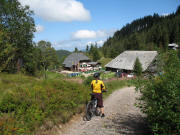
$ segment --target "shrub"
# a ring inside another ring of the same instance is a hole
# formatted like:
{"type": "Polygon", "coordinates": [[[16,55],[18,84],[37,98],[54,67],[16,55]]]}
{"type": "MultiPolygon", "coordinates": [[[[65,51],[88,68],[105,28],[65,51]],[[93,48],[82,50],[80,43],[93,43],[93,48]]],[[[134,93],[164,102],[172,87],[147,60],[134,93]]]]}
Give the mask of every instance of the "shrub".
{"type": "Polygon", "coordinates": [[[100,78],[102,78],[102,80],[107,79],[109,79],[115,77],[115,72],[107,72],[109,73],[102,72],[100,78]]]}
{"type": "Polygon", "coordinates": [[[25,85],[19,84],[25,82],[30,82],[30,80],[17,80],[13,82],[7,82],[11,85],[16,82],[13,88],[4,93],[0,101],[0,134],[6,135],[10,134],[17,135],[24,135],[24,134],[28,135],[32,134],[47,120],[55,122],[66,122],[75,114],[81,112],[83,107],[88,99],[89,98],[88,89],[82,85],[71,82],[71,83],[64,81],[60,77],[52,75],[51,79],[43,80],[38,80],[35,78],[29,78],[35,81],[29,85],[25,85]],[[18,87],[17,82],[19,85],[18,87]]]}
{"type": "Polygon", "coordinates": [[[178,55],[174,52],[169,52],[164,60],[165,65],[163,69],[163,74],[149,80],[148,80],[141,85],[140,90],[142,94],[142,96],[140,99],[141,103],[138,105],[141,109],[147,116],[150,126],[152,130],[155,135],[178,135],[180,132],[180,80],[180,61],[177,56],[178,55]]]}
{"type": "Polygon", "coordinates": [[[89,76],[84,80],[83,84],[84,82],[84,85],[89,86],[91,85],[91,83],[94,78],[93,76],[89,76]]]}

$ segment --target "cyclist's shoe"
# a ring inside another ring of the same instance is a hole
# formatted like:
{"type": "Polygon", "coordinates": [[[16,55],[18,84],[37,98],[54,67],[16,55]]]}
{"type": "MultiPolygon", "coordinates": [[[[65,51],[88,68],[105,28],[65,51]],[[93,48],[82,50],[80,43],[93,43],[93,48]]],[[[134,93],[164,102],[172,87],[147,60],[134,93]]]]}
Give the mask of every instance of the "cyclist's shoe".
{"type": "Polygon", "coordinates": [[[101,118],[105,117],[105,116],[104,112],[101,116],[101,118]]]}

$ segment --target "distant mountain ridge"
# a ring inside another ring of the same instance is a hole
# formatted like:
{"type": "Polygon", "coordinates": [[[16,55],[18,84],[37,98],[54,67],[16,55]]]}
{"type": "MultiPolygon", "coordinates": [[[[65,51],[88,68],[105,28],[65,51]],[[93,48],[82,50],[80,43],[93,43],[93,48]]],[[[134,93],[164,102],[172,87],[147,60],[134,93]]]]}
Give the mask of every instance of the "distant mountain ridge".
{"type": "Polygon", "coordinates": [[[65,56],[69,56],[67,55],[71,54],[71,52],[66,50],[56,50],[56,54],[58,55],[58,59],[59,57],[60,59],[65,56]]]}

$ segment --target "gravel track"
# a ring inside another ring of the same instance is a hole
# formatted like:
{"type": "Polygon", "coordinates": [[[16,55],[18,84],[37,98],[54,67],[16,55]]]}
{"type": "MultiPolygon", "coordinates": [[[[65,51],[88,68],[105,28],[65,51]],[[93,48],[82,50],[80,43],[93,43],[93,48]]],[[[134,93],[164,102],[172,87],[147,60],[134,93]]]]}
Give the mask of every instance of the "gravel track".
{"type": "Polygon", "coordinates": [[[127,87],[118,90],[114,92],[106,99],[104,103],[105,109],[105,113],[106,117],[102,118],[98,116],[93,117],[90,121],[83,121],[82,117],[83,116],[72,119],[70,123],[68,123],[68,124],[64,130],[65,131],[59,131],[58,135],[149,135],[148,129],[145,120],[145,116],[141,113],[139,109],[134,106],[135,102],[136,104],[136,99],[139,95],[141,95],[136,92],[134,87],[127,87]]]}

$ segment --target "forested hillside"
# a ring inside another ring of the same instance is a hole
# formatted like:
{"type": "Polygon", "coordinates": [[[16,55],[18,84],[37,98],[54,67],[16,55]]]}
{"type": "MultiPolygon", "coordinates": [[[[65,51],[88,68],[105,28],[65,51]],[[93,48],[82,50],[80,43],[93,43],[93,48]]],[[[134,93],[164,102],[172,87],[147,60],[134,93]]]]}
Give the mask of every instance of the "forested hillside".
{"type": "Polygon", "coordinates": [[[100,49],[103,53],[105,57],[109,57],[113,58],[115,57],[125,50],[156,50],[158,49],[167,50],[168,44],[171,43],[175,43],[180,44],[180,7],[179,5],[176,12],[168,15],[166,16],[161,16],[157,14],[155,14],[152,16],[146,16],[142,18],[135,20],[131,23],[130,24],[126,24],[122,29],[115,32],[114,36],[109,38],[100,49]]]}
{"type": "Polygon", "coordinates": [[[59,59],[60,64],[63,63],[64,59],[70,54],[72,53],[66,50],[57,50],[56,53],[59,59]]]}
{"type": "Polygon", "coordinates": [[[60,59],[65,56],[67,56],[72,53],[66,50],[57,50],[56,53],[59,59],[60,59]]]}

